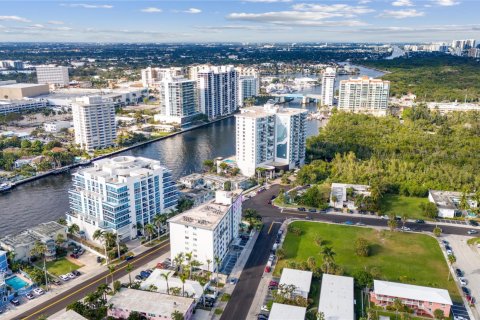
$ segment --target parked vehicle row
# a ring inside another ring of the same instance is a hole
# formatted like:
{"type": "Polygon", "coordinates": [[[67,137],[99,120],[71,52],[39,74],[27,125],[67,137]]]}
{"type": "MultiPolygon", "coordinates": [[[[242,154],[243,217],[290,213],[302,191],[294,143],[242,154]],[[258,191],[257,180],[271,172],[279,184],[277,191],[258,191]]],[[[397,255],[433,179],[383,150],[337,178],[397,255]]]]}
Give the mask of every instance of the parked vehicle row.
{"type": "MultiPolygon", "coordinates": [[[[39,296],[40,296],[46,293],[45,292],[42,288],[36,288],[25,294],[25,298],[29,300],[32,300],[39,296]]],[[[19,306],[21,303],[19,298],[17,297],[16,297],[10,301],[11,304],[15,306],[19,306]]],[[[2,313],[1,311],[0,314],[2,313]]]]}
{"type": "Polygon", "coordinates": [[[73,270],[72,272],[62,275],[59,276],[60,279],[66,282],[67,281],[74,279],[82,274],[77,270],[73,270]]]}
{"type": "Polygon", "coordinates": [[[136,275],[135,278],[136,280],[140,280],[141,281],[146,279],[150,276],[153,271],[154,270],[148,269],[144,270],[143,270],[139,273],[141,274],[136,275]]]}

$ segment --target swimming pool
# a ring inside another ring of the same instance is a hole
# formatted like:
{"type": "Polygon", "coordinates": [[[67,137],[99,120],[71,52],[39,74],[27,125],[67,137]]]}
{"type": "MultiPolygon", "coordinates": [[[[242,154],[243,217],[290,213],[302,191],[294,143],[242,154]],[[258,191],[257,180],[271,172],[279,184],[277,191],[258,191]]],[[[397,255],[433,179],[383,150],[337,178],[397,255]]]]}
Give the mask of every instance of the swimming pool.
{"type": "Polygon", "coordinates": [[[227,159],[223,161],[226,163],[231,164],[237,163],[234,161],[236,160],[228,159],[227,159]]]}
{"type": "Polygon", "coordinates": [[[29,285],[28,284],[28,283],[24,281],[24,280],[16,276],[14,276],[5,280],[5,283],[14,289],[15,291],[23,288],[29,285]]]}

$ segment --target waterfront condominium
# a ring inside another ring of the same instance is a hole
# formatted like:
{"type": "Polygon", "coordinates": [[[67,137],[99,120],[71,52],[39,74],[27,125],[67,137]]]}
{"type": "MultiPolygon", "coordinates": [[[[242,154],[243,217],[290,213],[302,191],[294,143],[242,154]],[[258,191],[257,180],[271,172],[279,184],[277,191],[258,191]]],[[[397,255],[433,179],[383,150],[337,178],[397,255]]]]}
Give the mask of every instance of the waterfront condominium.
{"type": "Polygon", "coordinates": [[[260,87],[260,80],[258,77],[252,76],[240,76],[238,81],[239,85],[238,92],[238,102],[240,106],[244,106],[244,101],[249,98],[253,97],[258,96],[260,87]]]}
{"type": "Polygon", "coordinates": [[[248,176],[254,175],[257,167],[271,168],[275,168],[279,170],[288,170],[293,168],[302,166],[305,160],[306,122],[307,110],[292,108],[286,108],[269,102],[262,107],[258,106],[241,109],[241,113],[236,115],[236,162],[243,175],[248,176]]]}
{"type": "Polygon", "coordinates": [[[199,113],[196,92],[196,81],[181,77],[166,77],[161,81],[159,86],[160,96],[160,108],[161,112],[159,117],[155,117],[154,119],[171,123],[173,122],[182,124],[187,122],[199,113]]]}
{"type": "Polygon", "coordinates": [[[37,79],[37,83],[42,84],[48,84],[57,87],[65,87],[69,85],[69,80],[68,67],[63,66],[45,65],[40,66],[36,66],[37,79]]]}
{"type": "Polygon", "coordinates": [[[321,100],[322,105],[330,107],[333,106],[334,98],[335,83],[336,71],[334,68],[328,67],[324,72],[322,76],[321,100]]]}
{"type": "Polygon", "coordinates": [[[242,211],[242,197],[239,193],[224,191],[217,191],[215,199],[177,215],[169,220],[171,261],[173,261],[178,254],[183,254],[192,253],[193,259],[199,261],[202,269],[211,271],[215,269],[217,272],[222,263],[215,263],[215,257],[219,257],[222,262],[227,255],[230,243],[238,237],[242,211]]]}
{"type": "Polygon", "coordinates": [[[173,77],[185,75],[185,69],[180,67],[163,68],[153,67],[147,67],[149,68],[142,69],[141,72],[142,85],[145,87],[155,87],[159,86],[161,81],[167,77],[173,77]]]}
{"type": "Polygon", "coordinates": [[[236,111],[239,105],[238,100],[238,73],[233,66],[204,66],[195,71],[197,84],[198,96],[200,111],[206,115],[211,119],[231,114],[236,111]]]}
{"type": "Polygon", "coordinates": [[[387,111],[389,95],[390,82],[379,79],[375,79],[367,77],[360,77],[362,78],[345,80],[340,81],[339,96],[338,109],[342,111],[357,113],[366,113],[379,116],[386,115],[387,111]]]}
{"type": "Polygon", "coordinates": [[[114,145],[116,137],[116,132],[115,113],[114,102],[109,100],[105,100],[100,96],[86,96],[81,98],[77,98],[76,102],[72,104],[72,109],[75,134],[75,143],[79,145],[82,149],[89,151],[109,147],[114,145]]]}
{"type": "Polygon", "coordinates": [[[153,219],[156,214],[163,214],[177,206],[178,192],[169,170],[158,161],[141,157],[119,156],[109,159],[104,159],[93,162],[93,166],[79,171],[73,174],[73,187],[69,190],[70,210],[67,214],[67,221],[69,225],[76,223],[80,228],[81,233],[86,239],[91,240],[94,232],[99,229],[116,233],[122,241],[135,238],[138,232],[142,232],[142,227],[149,223],[153,223],[153,219]]]}

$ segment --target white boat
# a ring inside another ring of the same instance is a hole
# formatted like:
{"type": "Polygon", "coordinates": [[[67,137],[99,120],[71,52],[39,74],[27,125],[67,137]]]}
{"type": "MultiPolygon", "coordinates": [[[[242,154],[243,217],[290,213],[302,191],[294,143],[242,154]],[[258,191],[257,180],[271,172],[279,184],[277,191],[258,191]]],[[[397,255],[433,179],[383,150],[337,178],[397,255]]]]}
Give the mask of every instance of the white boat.
{"type": "Polygon", "coordinates": [[[12,187],[13,186],[9,183],[3,183],[1,184],[0,185],[0,193],[3,192],[5,192],[11,189],[12,187]]]}

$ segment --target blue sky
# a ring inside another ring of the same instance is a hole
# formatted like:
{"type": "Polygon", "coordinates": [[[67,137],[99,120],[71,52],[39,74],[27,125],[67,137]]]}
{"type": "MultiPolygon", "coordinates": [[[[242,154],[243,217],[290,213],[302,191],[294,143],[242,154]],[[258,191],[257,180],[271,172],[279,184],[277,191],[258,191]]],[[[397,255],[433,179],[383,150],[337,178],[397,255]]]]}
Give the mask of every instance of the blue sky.
{"type": "Polygon", "coordinates": [[[338,1],[334,0],[316,1],[284,0],[226,0],[128,1],[124,0],[100,1],[77,0],[58,1],[54,0],[8,1],[0,0],[0,41],[76,41],[99,42],[213,42],[217,41],[254,42],[300,42],[304,41],[321,42],[341,42],[345,41],[368,42],[384,41],[399,42],[449,41],[453,39],[472,38],[480,40],[480,0],[352,0],[338,1]]]}

